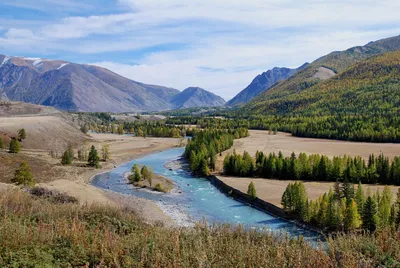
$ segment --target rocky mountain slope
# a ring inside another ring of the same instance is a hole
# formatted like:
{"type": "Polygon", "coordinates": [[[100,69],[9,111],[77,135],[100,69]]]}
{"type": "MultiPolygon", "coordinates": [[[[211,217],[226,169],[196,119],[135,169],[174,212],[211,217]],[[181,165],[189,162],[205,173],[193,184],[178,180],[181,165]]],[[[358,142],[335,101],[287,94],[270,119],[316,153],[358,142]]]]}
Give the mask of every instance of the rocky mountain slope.
{"type": "MultiPolygon", "coordinates": [[[[180,106],[179,102],[171,102],[173,96],[179,99],[180,91],[162,86],[149,85],[128,79],[101,67],[71,63],[64,61],[15,57],[0,55],[0,93],[1,99],[6,99],[50,106],[63,110],[91,112],[96,111],[114,112],[143,111],[157,111],[174,109],[180,106]]],[[[197,100],[195,96],[190,96],[192,105],[200,104],[208,107],[207,101],[197,100]]]]}
{"type": "Polygon", "coordinates": [[[227,106],[234,106],[244,104],[246,103],[256,96],[274,86],[278,82],[282,81],[290,77],[299,71],[303,69],[309,65],[309,63],[306,63],[298,68],[294,69],[286,68],[282,68],[276,67],[263,73],[259,75],[253,80],[249,86],[248,86],[234,97],[234,98],[227,102],[227,106]]]}

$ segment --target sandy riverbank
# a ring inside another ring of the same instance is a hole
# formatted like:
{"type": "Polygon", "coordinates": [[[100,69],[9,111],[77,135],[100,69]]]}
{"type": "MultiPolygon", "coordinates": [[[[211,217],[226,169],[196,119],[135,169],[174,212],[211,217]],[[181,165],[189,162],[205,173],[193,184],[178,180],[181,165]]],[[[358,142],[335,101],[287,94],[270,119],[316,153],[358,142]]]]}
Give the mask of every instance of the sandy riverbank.
{"type": "Polygon", "coordinates": [[[173,219],[165,214],[157,204],[151,201],[129,195],[125,195],[109,191],[102,190],[89,184],[92,177],[100,173],[108,171],[122,164],[137,158],[150,154],[166,150],[180,145],[180,139],[166,138],[150,138],[132,137],[109,134],[91,134],[92,139],[87,146],[95,145],[99,152],[102,145],[106,144],[110,145],[111,161],[101,163],[101,169],[96,169],[73,167],[65,167],[66,175],[64,179],[60,179],[40,184],[40,186],[64,192],[78,199],[81,204],[101,204],[114,206],[125,207],[135,212],[146,221],[152,223],[161,222],[168,226],[172,226],[176,225],[173,219]]]}

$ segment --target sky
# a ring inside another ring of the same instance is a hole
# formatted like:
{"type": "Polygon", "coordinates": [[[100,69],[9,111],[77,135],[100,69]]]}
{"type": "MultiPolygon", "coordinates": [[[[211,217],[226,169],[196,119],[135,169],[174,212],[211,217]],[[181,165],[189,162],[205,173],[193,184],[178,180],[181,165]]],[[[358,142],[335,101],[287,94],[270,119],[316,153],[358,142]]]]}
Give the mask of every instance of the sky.
{"type": "Polygon", "coordinates": [[[297,67],[306,62],[310,62],[332,51],[340,50],[400,34],[400,0],[304,0],[300,1],[280,0],[74,0],[2,0],[0,4],[0,54],[15,56],[38,57],[98,65],[137,81],[171,87],[182,90],[190,86],[199,86],[229,100],[248,85],[255,76],[274,67],[297,67]]]}

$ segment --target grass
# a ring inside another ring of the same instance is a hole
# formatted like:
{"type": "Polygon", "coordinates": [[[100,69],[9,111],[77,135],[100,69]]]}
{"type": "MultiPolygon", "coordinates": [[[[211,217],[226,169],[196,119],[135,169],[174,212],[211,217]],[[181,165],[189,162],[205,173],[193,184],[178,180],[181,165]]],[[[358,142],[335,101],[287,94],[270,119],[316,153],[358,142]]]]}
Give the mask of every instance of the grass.
{"type": "Polygon", "coordinates": [[[398,266],[400,257],[400,233],[392,230],[383,231],[373,236],[361,235],[340,235],[334,240],[328,240],[328,251],[311,248],[303,239],[294,239],[284,236],[276,236],[267,232],[251,231],[238,227],[234,228],[228,225],[207,226],[199,223],[195,228],[165,228],[161,224],[151,225],[146,224],[136,215],[125,209],[96,206],[82,206],[72,203],[55,203],[19,190],[0,194],[0,267],[177,267],[353,267],[398,266]]]}

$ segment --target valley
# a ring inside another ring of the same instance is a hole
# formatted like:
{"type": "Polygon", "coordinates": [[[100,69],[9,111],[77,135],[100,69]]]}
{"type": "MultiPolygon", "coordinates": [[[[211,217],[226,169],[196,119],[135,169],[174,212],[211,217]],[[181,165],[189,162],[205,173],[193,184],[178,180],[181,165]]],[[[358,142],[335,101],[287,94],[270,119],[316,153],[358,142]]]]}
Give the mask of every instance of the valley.
{"type": "MultiPolygon", "coordinates": [[[[276,58],[250,45],[237,55],[231,47],[224,47],[224,53],[202,50],[202,46],[187,46],[179,43],[157,44],[141,49],[141,37],[135,35],[136,54],[125,55],[125,48],[117,53],[93,53],[90,65],[82,49],[74,56],[65,52],[66,60],[52,60],[44,57],[61,55],[48,50],[40,58],[0,55],[0,267],[19,267],[398,267],[400,263],[400,103],[400,36],[395,36],[323,55],[309,63],[303,58],[290,52],[292,60],[283,60],[286,52],[276,58]],[[212,56],[213,62],[190,58],[193,47],[197,47],[196,53],[212,56]],[[253,77],[259,73],[243,90],[236,94],[239,79],[253,77]],[[199,86],[190,86],[193,81],[232,98],[225,99],[199,86]],[[136,77],[177,86],[161,86],[135,81],[136,77]],[[101,57],[123,59],[120,63],[101,61],[101,57]],[[274,67],[285,63],[298,64],[291,67],[274,67]],[[274,65],[262,63],[274,58],[274,65]],[[225,53],[232,56],[227,65],[225,53]],[[152,52],[162,49],[163,55],[152,52]]],[[[111,27],[127,19],[129,14],[115,14],[103,22],[111,27]]],[[[7,31],[6,38],[30,35],[30,31],[7,31]]],[[[92,42],[109,32],[99,30],[92,42]]],[[[83,38],[87,33],[76,31],[76,38],[83,38]]],[[[281,45],[264,50],[279,51],[281,45]]],[[[193,32],[190,39],[198,38],[199,32],[193,32]]],[[[218,35],[229,31],[221,27],[218,35]]],[[[110,49],[116,46],[110,41],[110,49]]]]}

